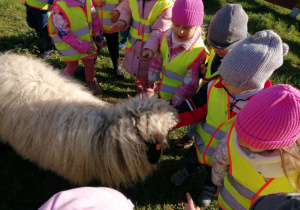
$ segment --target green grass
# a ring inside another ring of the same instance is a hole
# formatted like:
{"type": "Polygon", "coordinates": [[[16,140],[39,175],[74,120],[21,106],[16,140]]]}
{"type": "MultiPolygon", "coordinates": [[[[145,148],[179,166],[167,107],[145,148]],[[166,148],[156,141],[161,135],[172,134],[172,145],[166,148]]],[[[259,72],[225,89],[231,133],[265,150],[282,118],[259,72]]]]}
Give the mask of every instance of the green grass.
{"type": "MultiPolygon", "coordinates": [[[[0,163],[1,167],[0,172],[0,209],[36,209],[41,206],[44,202],[54,194],[60,191],[77,187],[53,173],[39,168],[33,163],[24,159],[15,153],[8,145],[0,144],[0,163]]],[[[283,66],[276,70],[271,78],[272,84],[286,83],[294,86],[300,88],[299,80],[300,76],[300,32],[300,14],[297,20],[289,17],[290,10],[288,10],[261,0],[228,1],[222,0],[204,0],[205,10],[205,23],[207,26],[217,10],[227,3],[240,3],[243,7],[249,16],[249,32],[251,35],[260,30],[269,29],[273,30],[279,34],[282,38],[290,47],[289,53],[285,58],[283,66]]],[[[199,205],[197,198],[202,188],[205,172],[201,167],[195,175],[190,178],[181,187],[176,187],[171,183],[170,178],[172,174],[182,167],[187,150],[175,150],[170,148],[165,151],[157,170],[143,183],[137,183],[134,187],[126,189],[121,188],[120,191],[130,198],[135,205],[136,209],[184,209],[181,207],[186,205],[186,198],[185,193],[190,192],[196,204],[199,205]]],[[[0,0],[0,52],[10,51],[35,57],[39,57],[41,50],[41,46],[34,31],[27,26],[25,18],[25,7],[22,0],[0,0]]],[[[113,103],[126,99],[129,95],[133,96],[136,94],[135,90],[134,79],[127,74],[124,80],[117,79],[112,66],[106,46],[101,52],[96,63],[97,70],[96,75],[105,94],[103,100],[113,103]]],[[[66,66],[57,53],[52,57],[45,61],[57,68],[62,69],[66,66]]],[[[178,138],[184,135],[188,128],[184,127],[170,133],[170,138],[178,138]]],[[[82,63],[74,76],[84,84],[84,73],[82,63]]],[[[208,207],[202,209],[218,209],[215,201],[208,207]]],[[[122,49],[121,56],[125,53],[122,49]]]]}

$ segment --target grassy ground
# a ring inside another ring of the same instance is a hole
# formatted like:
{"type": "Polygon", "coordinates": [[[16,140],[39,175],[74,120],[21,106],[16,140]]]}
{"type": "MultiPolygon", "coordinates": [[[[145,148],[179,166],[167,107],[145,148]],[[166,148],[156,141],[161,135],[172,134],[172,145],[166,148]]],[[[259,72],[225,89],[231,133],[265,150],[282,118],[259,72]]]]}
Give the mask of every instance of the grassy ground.
{"type": "MultiPolygon", "coordinates": [[[[0,209],[36,209],[40,206],[50,197],[54,194],[60,191],[78,187],[59,177],[51,172],[40,169],[34,164],[17,155],[9,146],[0,143],[0,185],[1,189],[0,194],[0,209]]],[[[300,58],[300,17],[294,19],[289,17],[290,10],[285,9],[260,0],[229,1],[221,0],[204,0],[205,10],[205,23],[208,24],[217,10],[227,3],[240,3],[243,7],[249,16],[249,33],[253,34],[257,31],[268,29],[275,30],[290,47],[290,52],[285,58],[284,65],[277,70],[271,78],[272,84],[286,83],[294,86],[300,89],[300,58]]],[[[120,189],[120,191],[130,198],[135,205],[137,209],[181,209],[186,203],[186,198],[185,193],[189,191],[198,206],[197,198],[201,190],[203,184],[204,170],[200,168],[195,175],[188,179],[185,184],[179,187],[175,187],[170,180],[171,175],[183,165],[187,150],[176,150],[170,148],[166,150],[158,168],[144,183],[137,183],[134,187],[127,189],[120,189]]],[[[25,8],[23,4],[23,0],[0,0],[0,52],[10,51],[35,57],[39,57],[41,46],[34,31],[27,26],[25,19],[25,8]]],[[[96,76],[101,86],[105,93],[103,100],[114,103],[127,98],[127,94],[134,96],[135,92],[134,79],[127,75],[125,79],[121,80],[117,79],[112,66],[106,46],[101,52],[96,64],[97,70],[96,76]]],[[[59,69],[63,69],[65,64],[57,53],[52,58],[44,60],[59,69]]],[[[171,132],[170,139],[181,137],[185,132],[187,127],[171,132]]],[[[83,66],[81,65],[75,76],[84,83],[84,77],[83,66]]],[[[216,200],[211,205],[204,209],[217,209],[216,200]]],[[[124,51],[120,51],[123,57],[124,51]]]]}

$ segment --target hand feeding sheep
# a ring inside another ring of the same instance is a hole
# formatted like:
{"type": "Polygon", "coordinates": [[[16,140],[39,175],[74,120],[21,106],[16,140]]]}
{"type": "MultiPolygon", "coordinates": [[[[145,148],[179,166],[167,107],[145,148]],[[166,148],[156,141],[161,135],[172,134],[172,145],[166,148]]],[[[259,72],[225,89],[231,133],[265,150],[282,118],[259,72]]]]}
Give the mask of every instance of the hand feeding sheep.
{"type": "Polygon", "coordinates": [[[94,180],[98,180],[104,185],[117,188],[121,185],[127,187],[132,185],[138,181],[143,181],[154,170],[156,165],[151,163],[156,163],[160,154],[155,151],[149,154],[149,147],[152,152],[156,144],[167,145],[167,139],[168,131],[177,124],[177,115],[175,109],[166,101],[154,97],[141,99],[136,97],[114,104],[107,103],[95,97],[80,84],[69,78],[65,77],[57,70],[39,60],[19,55],[6,53],[0,56],[0,140],[9,144],[22,156],[43,168],[53,171],[73,183],[81,185],[85,185],[94,180]]]}

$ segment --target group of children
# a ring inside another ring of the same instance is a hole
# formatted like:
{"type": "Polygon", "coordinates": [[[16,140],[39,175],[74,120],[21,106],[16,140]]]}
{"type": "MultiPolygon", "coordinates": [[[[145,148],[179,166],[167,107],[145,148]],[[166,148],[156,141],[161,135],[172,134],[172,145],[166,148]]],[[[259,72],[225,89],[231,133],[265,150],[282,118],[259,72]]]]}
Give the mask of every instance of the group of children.
{"type": "Polygon", "coordinates": [[[138,97],[152,97],[156,92],[160,98],[167,100],[177,108],[179,115],[179,123],[174,129],[188,125],[193,125],[185,137],[173,143],[176,148],[183,148],[187,145],[191,145],[184,167],[171,176],[171,181],[178,186],[194,173],[198,166],[204,165],[206,172],[205,183],[198,200],[205,206],[209,205],[213,196],[218,198],[218,204],[221,209],[248,209],[259,198],[265,195],[281,192],[286,193],[299,191],[300,126],[299,119],[300,91],[289,85],[272,85],[269,79],[273,72],[283,64],[283,56],[288,53],[288,47],[275,32],[268,30],[261,31],[249,36],[247,27],[248,17],[240,4],[227,4],[216,13],[209,25],[207,39],[211,51],[207,49],[203,41],[205,36],[202,28],[204,13],[204,6],[202,0],[130,0],[126,1],[112,0],[63,0],[54,2],[52,14],[48,20],[48,29],[56,48],[66,62],[65,75],[72,76],[78,67],[78,61],[82,60],[85,67],[87,85],[94,95],[101,96],[102,92],[99,87],[95,75],[94,61],[97,56],[97,50],[103,48],[103,30],[115,70],[119,76],[125,76],[120,66],[118,47],[118,31],[129,30],[123,65],[124,69],[134,78],[138,97]]]}

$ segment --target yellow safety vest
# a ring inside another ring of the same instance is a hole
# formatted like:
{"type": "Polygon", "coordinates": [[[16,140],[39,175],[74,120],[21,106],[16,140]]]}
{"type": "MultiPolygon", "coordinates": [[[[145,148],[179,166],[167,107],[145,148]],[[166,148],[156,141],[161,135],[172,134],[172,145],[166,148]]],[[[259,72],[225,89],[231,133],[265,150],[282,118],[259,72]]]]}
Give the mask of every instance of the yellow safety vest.
{"type": "Polygon", "coordinates": [[[104,6],[102,7],[96,7],[97,12],[99,17],[100,23],[102,27],[102,29],[104,33],[109,32],[116,32],[119,30],[109,30],[110,27],[114,24],[111,20],[112,16],[110,13],[118,6],[119,2],[119,0],[106,0],[106,2],[104,6]]]}
{"type": "Polygon", "coordinates": [[[207,114],[206,119],[200,122],[196,130],[195,139],[198,160],[201,164],[212,165],[212,156],[214,152],[216,147],[221,139],[225,136],[227,131],[233,123],[236,117],[230,118],[230,113],[229,109],[230,101],[230,97],[224,88],[218,88],[214,87],[220,80],[220,78],[210,81],[213,83],[210,87],[208,91],[207,98],[207,114]]]}
{"type": "Polygon", "coordinates": [[[48,0],[25,0],[25,3],[30,6],[38,9],[47,10],[48,6],[48,0]]]}
{"type": "MultiPolygon", "coordinates": [[[[277,193],[281,193],[296,192],[295,188],[293,187],[285,176],[284,177],[272,178],[267,181],[265,181],[264,177],[257,172],[251,165],[248,161],[243,158],[237,151],[234,145],[233,140],[233,135],[235,131],[233,124],[232,126],[227,134],[227,141],[230,163],[230,167],[229,171],[225,174],[224,184],[221,188],[220,193],[218,197],[218,204],[222,209],[231,210],[238,210],[249,209],[256,199],[260,197],[268,194],[277,193]]],[[[290,176],[290,180],[296,181],[298,177],[298,173],[295,173],[290,176]]]]}
{"type": "Polygon", "coordinates": [[[219,76],[219,72],[217,71],[213,74],[211,74],[211,68],[212,62],[215,56],[215,53],[213,49],[211,49],[210,55],[207,65],[207,67],[204,80],[207,81],[217,76],[218,74],[219,76]]]}
{"type": "Polygon", "coordinates": [[[127,0],[129,1],[129,5],[132,12],[132,20],[131,25],[130,27],[127,41],[126,46],[127,49],[131,49],[136,40],[147,41],[152,31],[152,26],[155,21],[164,10],[170,7],[174,4],[173,0],[157,0],[157,1],[151,11],[147,19],[140,18],[138,4],[136,0],[127,0]]]}
{"type": "MultiPolygon", "coordinates": [[[[68,7],[65,1],[59,1],[54,4],[58,5],[63,11],[68,19],[70,29],[70,33],[76,34],[74,35],[82,40],[86,41],[91,42],[92,30],[91,6],[91,0],[87,0],[85,5],[86,15],[82,8],[78,6],[68,7]]],[[[52,21],[53,12],[48,19],[48,28],[50,36],[52,39],[56,48],[61,55],[63,60],[68,61],[74,61],[78,60],[95,55],[97,53],[95,50],[95,54],[91,55],[80,53],[65,42],[55,33],[52,21]]],[[[95,49],[98,47],[93,42],[95,49]]]]}
{"type": "Polygon", "coordinates": [[[162,99],[172,100],[175,92],[178,87],[183,84],[184,80],[184,76],[186,75],[187,70],[197,59],[203,52],[208,54],[208,50],[206,48],[202,39],[198,39],[189,51],[184,51],[177,56],[169,62],[169,50],[166,38],[168,37],[164,35],[162,38],[160,49],[163,59],[163,69],[160,75],[161,81],[158,88],[158,93],[162,99]]]}

